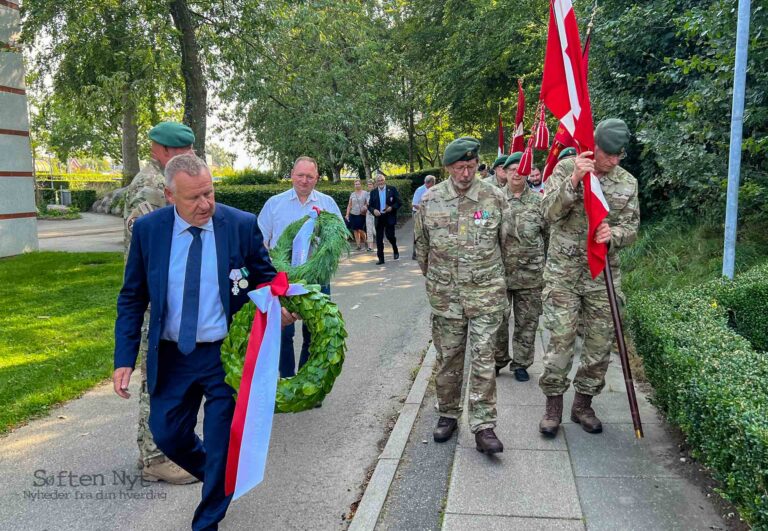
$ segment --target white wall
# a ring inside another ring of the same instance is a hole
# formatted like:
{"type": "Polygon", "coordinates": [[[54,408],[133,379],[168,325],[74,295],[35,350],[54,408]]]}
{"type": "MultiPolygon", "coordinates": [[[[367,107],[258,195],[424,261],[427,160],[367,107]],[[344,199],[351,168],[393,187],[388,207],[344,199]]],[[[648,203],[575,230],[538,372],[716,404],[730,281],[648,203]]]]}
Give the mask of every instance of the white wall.
{"type": "Polygon", "coordinates": [[[0,3],[0,258],[38,249],[36,214],[34,191],[33,163],[31,153],[27,104],[24,81],[24,71],[21,53],[3,45],[12,44],[18,34],[20,21],[18,9],[0,3]]]}

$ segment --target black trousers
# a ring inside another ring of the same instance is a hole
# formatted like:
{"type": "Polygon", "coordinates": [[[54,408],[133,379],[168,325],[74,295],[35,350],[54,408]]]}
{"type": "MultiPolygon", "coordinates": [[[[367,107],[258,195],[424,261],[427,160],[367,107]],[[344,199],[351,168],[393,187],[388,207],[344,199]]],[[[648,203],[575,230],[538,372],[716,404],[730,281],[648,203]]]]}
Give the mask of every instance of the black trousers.
{"type": "Polygon", "coordinates": [[[387,223],[387,220],[381,216],[376,219],[376,232],[377,254],[379,261],[384,261],[384,237],[386,236],[388,242],[392,245],[393,253],[395,254],[399,254],[396,242],[395,229],[395,225],[387,223]]]}

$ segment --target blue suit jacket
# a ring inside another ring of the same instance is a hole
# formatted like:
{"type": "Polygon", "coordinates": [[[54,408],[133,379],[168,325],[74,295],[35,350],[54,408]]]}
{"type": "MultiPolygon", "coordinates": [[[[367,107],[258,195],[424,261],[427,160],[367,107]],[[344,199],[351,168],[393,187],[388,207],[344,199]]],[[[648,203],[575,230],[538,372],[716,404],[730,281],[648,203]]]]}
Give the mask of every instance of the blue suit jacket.
{"type": "Polygon", "coordinates": [[[382,212],[380,219],[388,225],[395,225],[397,221],[397,211],[402,205],[398,190],[394,186],[385,185],[385,191],[386,205],[382,206],[380,204],[378,187],[376,187],[370,192],[368,209],[372,215],[376,209],[382,212]],[[382,213],[387,206],[392,206],[392,211],[388,213],[382,213]]]}
{"type": "MultiPolygon", "coordinates": [[[[130,250],[126,263],[124,281],[117,302],[117,319],[115,325],[114,367],[135,367],[141,338],[141,328],[147,305],[151,303],[150,319],[148,333],[147,376],[148,391],[153,393],[157,379],[157,360],[160,337],[165,324],[168,275],[174,217],[174,206],[167,206],[139,218],[134,224],[130,250]]],[[[213,221],[218,267],[219,292],[229,327],[233,315],[248,301],[246,290],[241,290],[238,295],[232,295],[229,274],[232,269],[247,267],[249,272],[249,288],[253,289],[259,284],[270,281],[276,274],[263,243],[262,235],[255,215],[217,203],[213,221]]]]}

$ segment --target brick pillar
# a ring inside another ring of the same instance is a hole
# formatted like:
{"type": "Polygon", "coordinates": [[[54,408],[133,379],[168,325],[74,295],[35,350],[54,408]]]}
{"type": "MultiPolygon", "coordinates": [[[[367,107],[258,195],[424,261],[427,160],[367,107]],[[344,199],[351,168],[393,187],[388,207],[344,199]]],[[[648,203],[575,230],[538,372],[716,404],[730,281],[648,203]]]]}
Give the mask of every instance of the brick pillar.
{"type": "Polygon", "coordinates": [[[18,0],[0,0],[0,258],[38,249],[33,165],[30,142],[26,91],[24,81],[24,69],[21,51],[14,43],[20,30],[20,20],[18,0]]]}

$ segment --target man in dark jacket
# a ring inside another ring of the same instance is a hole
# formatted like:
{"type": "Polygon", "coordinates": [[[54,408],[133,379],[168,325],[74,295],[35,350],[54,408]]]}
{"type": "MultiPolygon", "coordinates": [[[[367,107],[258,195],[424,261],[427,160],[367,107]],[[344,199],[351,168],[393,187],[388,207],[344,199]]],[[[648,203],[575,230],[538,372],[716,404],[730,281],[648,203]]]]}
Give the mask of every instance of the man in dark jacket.
{"type": "Polygon", "coordinates": [[[399,260],[399,252],[396,244],[395,229],[397,218],[397,211],[401,206],[401,202],[397,188],[386,186],[386,178],[382,173],[378,173],[376,180],[377,188],[372,191],[370,195],[368,210],[375,216],[377,252],[378,260],[377,265],[384,264],[384,235],[392,246],[394,260],[399,260]]]}

